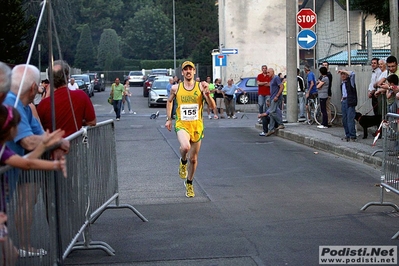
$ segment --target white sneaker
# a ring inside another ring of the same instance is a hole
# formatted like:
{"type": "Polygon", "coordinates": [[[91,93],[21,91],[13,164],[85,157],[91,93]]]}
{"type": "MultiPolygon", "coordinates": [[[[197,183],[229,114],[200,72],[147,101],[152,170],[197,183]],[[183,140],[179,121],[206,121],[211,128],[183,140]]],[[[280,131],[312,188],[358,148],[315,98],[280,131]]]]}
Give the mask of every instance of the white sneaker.
{"type": "Polygon", "coordinates": [[[209,117],[207,118],[212,119],[212,116],[210,115],[207,116],[209,117]]]}
{"type": "Polygon", "coordinates": [[[128,112],[131,114],[134,112],[131,110],[128,112]]]}
{"type": "Polygon", "coordinates": [[[121,114],[125,114],[125,112],[126,111],[122,110],[121,114]]]}
{"type": "Polygon", "coordinates": [[[329,128],[323,125],[319,125],[316,127],[320,129],[324,129],[329,128]]]}
{"type": "Polygon", "coordinates": [[[136,112],[133,112],[133,114],[136,114],[136,112]]]}
{"type": "Polygon", "coordinates": [[[230,118],[234,119],[237,119],[237,116],[234,115],[230,118]]]}

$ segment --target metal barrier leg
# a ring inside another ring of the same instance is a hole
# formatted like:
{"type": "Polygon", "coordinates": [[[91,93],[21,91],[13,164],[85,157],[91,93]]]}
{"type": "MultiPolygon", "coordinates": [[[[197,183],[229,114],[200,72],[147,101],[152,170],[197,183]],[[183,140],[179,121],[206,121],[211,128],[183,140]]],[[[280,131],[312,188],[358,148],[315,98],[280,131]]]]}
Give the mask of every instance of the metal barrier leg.
{"type": "Polygon", "coordinates": [[[383,197],[384,192],[384,188],[385,187],[381,186],[380,197],[380,202],[370,202],[364,205],[361,209],[363,211],[367,209],[368,207],[373,206],[387,206],[391,207],[395,209],[395,211],[399,212],[399,207],[395,204],[391,202],[384,202],[383,197]]]}
{"type": "Polygon", "coordinates": [[[111,246],[106,243],[102,241],[92,241],[91,238],[90,224],[87,224],[87,225],[84,230],[83,237],[83,242],[76,242],[73,246],[70,251],[71,252],[75,250],[93,250],[98,249],[102,250],[108,254],[109,256],[113,256],[115,255],[115,251],[111,246]]]}
{"type": "Polygon", "coordinates": [[[378,153],[381,152],[383,152],[383,150],[376,150],[370,155],[373,156],[378,153]]]}
{"type": "Polygon", "coordinates": [[[399,231],[390,239],[394,240],[398,239],[399,235],[399,231]]]}
{"type": "Polygon", "coordinates": [[[143,216],[138,210],[131,205],[129,204],[120,204],[119,201],[119,194],[115,194],[110,200],[103,205],[105,207],[101,208],[100,208],[91,215],[90,222],[92,224],[96,223],[95,222],[101,215],[106,209],[118,209],[125,208],[130,209],[134,213],[144,222],[148,222],[148,219],[143,216]],[[110,204],[108,203],[112,201],[114,200],[115,200],[115,204],[110,204]]]}

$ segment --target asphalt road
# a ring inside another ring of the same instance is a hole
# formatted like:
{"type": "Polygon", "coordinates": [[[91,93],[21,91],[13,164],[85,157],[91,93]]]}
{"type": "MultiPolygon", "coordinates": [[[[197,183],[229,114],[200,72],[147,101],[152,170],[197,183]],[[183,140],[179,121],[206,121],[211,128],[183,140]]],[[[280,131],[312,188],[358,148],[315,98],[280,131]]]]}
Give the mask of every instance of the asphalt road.
{"type": "MultiPolygon", "coordinates": [[[[199,163],[194,185],[196,197],[191,199],[185,198],[183,182],[178,176],[178,144],[174,132],[168,132],[164,127],[165,108],[148,108],[146,100],[142,95],[142,88],[134,87],[132,99],[133,110],[138,113],[123,115],[121,121],[115,122],[116,132],[119,185],[121,203],[133,204],[149,221],[143,222],[129,210],[107,210],[92,227],[92,239],[106,242],[116,250],[116,256],[108,256],[102,251],[74,251],[65,262],[70,265],[246,265],[319,265],[319,245],[397,245],[391,238],[399,229],[396,215],[387,207],[372,207],[365,211],[359,211],[366,202],[379,200],[379,188],[374,185],[379,182],[380,172],[372,167],[320,151],[274,136],[267,138],[259,137],[255,128],[256,114],[246,113],[241,120],[205,120],[206,130],[199,157],[199,163]],[[160,110],[160,117],[155,120],[150,119],[150,113],[160,110]]],[[[99,121],[115,118],[106,100],[109,92],[108,87],[105,92],[96,93],[92,99],[99,121]]],[[[398,201],[395,195],[386,194],[386,200],[398,201]]]]}

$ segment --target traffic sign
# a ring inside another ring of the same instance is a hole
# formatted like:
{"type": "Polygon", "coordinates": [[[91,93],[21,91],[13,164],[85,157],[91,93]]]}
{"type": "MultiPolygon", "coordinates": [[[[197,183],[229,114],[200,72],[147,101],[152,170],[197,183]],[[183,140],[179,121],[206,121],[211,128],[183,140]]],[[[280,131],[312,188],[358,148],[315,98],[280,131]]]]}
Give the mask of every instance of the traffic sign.
{"type": "Polygon", "coordinates": [[[215,55],[214,59],[215,63],[215,66],[227,66],[227,56],[224,54],[217,54],[219,55],[215,55]]]}
{"type": "Polygon", "coordinates": [[[238,49],[236,48],[222,48],[221,51],[222,54],[238,54],[238,49]]]}
{"type": "Polygon", "coordinates": [[[297,36],[297,41],[299,46],[304,49],[309,49],[313,48],[316,44],[317,42],[317,36],[315,32],[311,30],[306,29],[301,31],[300,31],[297,36]]]}
{"type": "Polygon", "coordinates": [[[304,8],[299,11],[298,12],[296,18],[297,24],[303,29],[309,29],[313,27],[317,22],[317,16],[315,12],[312,9],[308,8],[304,8]]]}

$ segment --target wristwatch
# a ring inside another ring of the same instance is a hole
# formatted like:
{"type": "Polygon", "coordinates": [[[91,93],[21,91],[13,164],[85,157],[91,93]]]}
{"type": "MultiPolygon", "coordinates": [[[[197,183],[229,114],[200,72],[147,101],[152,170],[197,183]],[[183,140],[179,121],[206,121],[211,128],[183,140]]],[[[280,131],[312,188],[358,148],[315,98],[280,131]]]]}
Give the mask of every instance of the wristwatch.
{"type": "Polygon", "coordinates": [[[172,120],[168,117],[166,117],[166,121],[172,120]]]}

